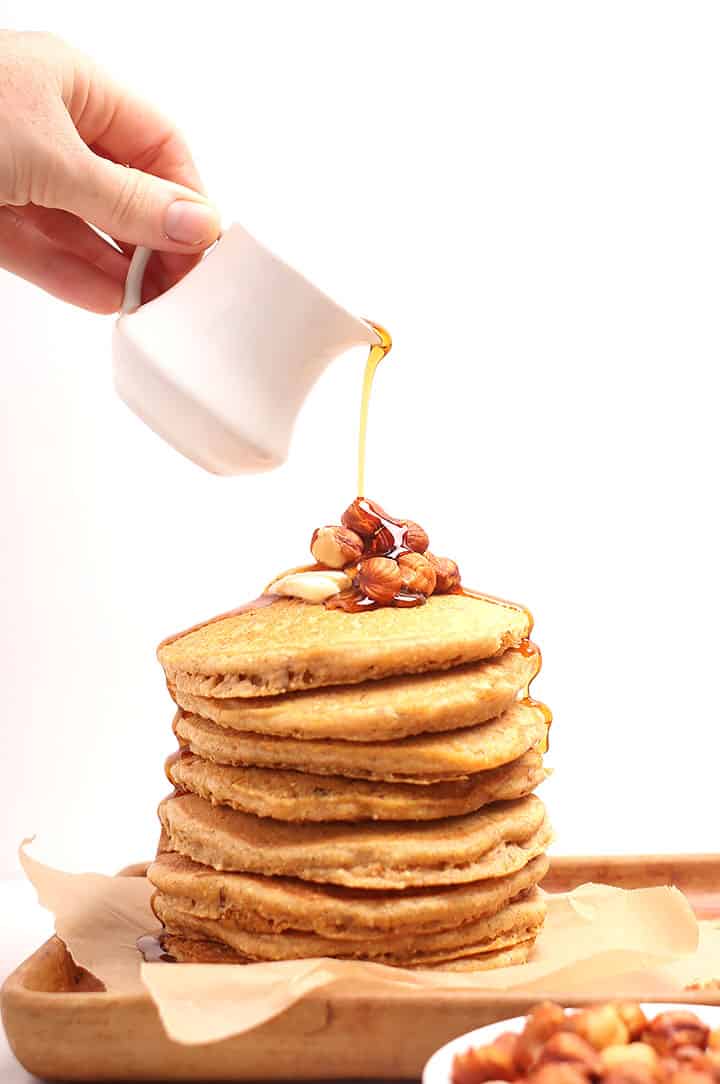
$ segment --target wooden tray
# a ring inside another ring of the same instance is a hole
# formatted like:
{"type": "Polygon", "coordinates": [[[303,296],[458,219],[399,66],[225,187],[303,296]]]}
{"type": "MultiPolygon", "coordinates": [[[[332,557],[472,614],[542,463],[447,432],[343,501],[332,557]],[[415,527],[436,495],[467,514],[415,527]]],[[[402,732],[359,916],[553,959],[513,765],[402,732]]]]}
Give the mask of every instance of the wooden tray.
{"type": "MultiPolygon", "coordinates": [[[[317,991],[281,1015],[244,1035],[201,1047],[185,1047],[171,1042],[164,1034],[157,1011],[148,995],[121,997],[104,992],[101,982],[75,965],[61,941],[53,937],[8,978],[2,990],[2,1017],[11,1047],[25,1069],[43,1078],[73,1081],[217,1081],[331,1079],[416,1079],[430,1054],[454,1036],[479,1026],[526,1012],[537,999],[516,994],[400,992],[380,998],[317,991]]],[[[700,918],[720,918],[720,855],[554,859],[544,887],[550,891],[567,891],[589,880],[630,888],[673,883],[686,894],[700,918]]],[[[720,990],[681,994],[676,1000],[692,1003],[720,1004],[720,990]]],[[[143,875],[145,865],[126,870],[123,875],[143,875]]],[[[566,998],[566,1005],[579,1005],[592,999],[566,998]]]]}

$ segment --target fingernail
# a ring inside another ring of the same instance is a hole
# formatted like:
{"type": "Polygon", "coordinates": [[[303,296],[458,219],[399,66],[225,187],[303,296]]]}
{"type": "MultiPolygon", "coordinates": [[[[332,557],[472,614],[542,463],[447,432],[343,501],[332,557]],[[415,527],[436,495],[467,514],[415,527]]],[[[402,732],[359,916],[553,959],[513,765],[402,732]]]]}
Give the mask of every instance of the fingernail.
{"type": "Polygon", "coordinates": [[[169,240],[186,245],[197,245],[215,240],[219,229],[218,215],[214,208],[204,203],[187,200],[177,200],[168,206],[165,217],[165,233],[169,240]]]}

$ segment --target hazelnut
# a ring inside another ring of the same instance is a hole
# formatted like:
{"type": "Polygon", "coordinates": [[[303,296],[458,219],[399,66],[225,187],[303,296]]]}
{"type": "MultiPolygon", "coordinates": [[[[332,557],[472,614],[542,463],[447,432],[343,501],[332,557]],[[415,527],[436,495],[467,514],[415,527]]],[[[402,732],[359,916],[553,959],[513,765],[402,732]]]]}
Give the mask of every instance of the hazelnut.
{"type": "Polygon", "coordinates": [[[366,596],[380,603],[389,603],[400,590],[402,586],[402,574],[398,563],[394,560],[384,557],[374,557],[361,562],[358,567],[358,585],[366,596]]]}
{"type": "Polygon", "coordinates": [[[660,1060],[654,1048],[643,1042],[633,1042],[628,1044],[609,1045],[601,1051],[601,1057],[606,1069],[612,1069],[621,1066],[640,1066],[650,1070],[655,1075],[660,1075],[660,1060]]]}
{"type": "Polygon", "coordinates": [[[560,1063],[544,1064],[527,1077],[529,1084],[588,1084],[589,1079],[587,1073],[577,1065],[570,1063],[560,1063]]]}
{"type": "Polygon", "coordinates": [[[648,1024],[643,1033],[643,1041],[650,1044],[662,1056],[675,1056],[678,1049],[682,1047],[695,1047],[702,1051],[706,1049],[710,1030],[694,1013],[687,1011],[674,1011],[659,1014],[648,1024]]]}
{"type": "Polygon", "coordinates": [[[712,1072],[691,1067],[685,1067],[683,1066],[673,1072],[670,1078],[671,1084],[714,1084],[714,1078],[712,1072]]]}
{"type": "Polygon", "coordinates": [[[396,542],[395,537],[390,529],[386,526],[381,526],[366,543],[364,552],[366,556],[385,556],[395,550],[396,546],[396,542]]]}
{"type": "Polygon", "coordinates": [[[432,564],[436,573],[436,582],[435,593],[447,593],[457,588],[460,584],[460,573],[457,564],[449,558],[440,558],[429,552],[424,555],[432,564]]]}
{"type": "Polygon", "coordinates": [[[697,1073],[709,1074],[714,1084],[720,1084],[720,1056],[714,1051],[701,1052],[694,1048],[680,1048],[674,1059],[665,1059],[664,1064],[670,1071],[668,1075],[691,1070],[697,1073]]]}
{"type": "Polygon", "coordinates": [[[490,1081],[514,1081],[518,1075],[514,1062],[514,1052],[518,1036],[506,1032],[491,1044],[478,1048],[471,1048],[462,1054],[456,1055],[453,1062],[452,1071],[452,1084],[483,1084],[490,1081]]]}
{"type": "Polygon", "coordinates": [[[362,556],[364,545],[362,538],[354,531],[346,527],[340,526],[323,526],[314,531],[311,542],[311,551],[314,558],[321,564],[333,569],[340,569],[355,562],[362,556]]]}
{"type": "Polygon", "coordinates": [[[629,1038],[632,1043],[639,1038],[648,1023],[646,1016],[639,1004],[632,1002],[615,1003],[615,1009],[628,1030],[629,1038]]]}
{"type": "Polygon", "coordinates": [[[646,1066],[639,1064],[630,1063],[616,1066],[608,1070],[603,1078],[603,1084],[654,1084],[656,1078],[653,1074],[653,1070],[646,1066]]]}
{"type": "Polygon", "coordinates": [[[527,1017],[516,1051],[516,1060],[519,1067],[522,1071],[527,1071],[534,1065],[541,1052],[542,1044],[565,1026],[567,1018],[562,1007],[551,1002],[543,1002],[536,1006],[527,1017]]]}
{"type": "Polygon", "coordinates": [[[409,550],[419,553],[424,554],[428,548],[429,544],[429,539],[427,533],[420,525],[413,521],[407,521],[404,538],[404,542],[409,550]]]}
{"type": "Polygon", "coordinates": [[[603,1069],[603,1064],[598,1053],[594,1047],[579,1035],[565,1031],[559,1031],[546,1041],[537,1062],[538,1067],[559,1062],[566,1062],[574,1065],[589,1076],[601,1076],[603,1069]]]}
{"type": "Polygon", "coordinates": [[[354,531],[364,539],[371,539],[381,525],[379,517],[384,514],[381,508],[365,498],[358,497],[345,511],[341,517],[342,525],[354,531]]]}
{"type": "Polygon", "coordinates": [[[419,553],[405,553],[398,557],[397,562],[402,574],[402,583],[404,588],[429,596],[433,593],[436,583],[436,575],[434,567],[426,557],[419,553]]]}
{"type": "Polygon", "coordinates": [[[628,1031],[615,1006],[610,1004],[594,1007],[573,1015],[569,1018],[568,1029],[579,1035],[592,1045],[597,1050],[620,1044],[627,1044],[629,1037],[628,1031]]]}

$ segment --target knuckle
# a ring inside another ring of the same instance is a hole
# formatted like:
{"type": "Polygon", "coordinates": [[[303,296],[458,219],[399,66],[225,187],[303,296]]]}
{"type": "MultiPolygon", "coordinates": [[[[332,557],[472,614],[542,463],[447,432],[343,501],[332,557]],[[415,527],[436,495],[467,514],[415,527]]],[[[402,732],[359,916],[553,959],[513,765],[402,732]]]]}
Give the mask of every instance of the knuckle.
{"type": "Polygon", "coordinates": [[[142,211],[145,203],[140,175],[135,169],[125,168],[125,174],[113,201],[110,212],[113,223],[120,229],[131,224],[142,211]]]}

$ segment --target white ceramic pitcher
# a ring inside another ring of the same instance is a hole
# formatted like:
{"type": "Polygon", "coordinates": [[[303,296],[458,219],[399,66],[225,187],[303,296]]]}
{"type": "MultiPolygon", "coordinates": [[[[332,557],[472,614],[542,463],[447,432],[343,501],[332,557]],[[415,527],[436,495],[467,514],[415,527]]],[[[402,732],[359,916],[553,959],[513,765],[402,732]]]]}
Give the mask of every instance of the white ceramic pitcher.
{"type": "Polygon", "coordinates": [[[350,347],[381,341],[372,326],[349,313],[261,245],[241,225],[233,224],[195,268],[159,298],[140,306],[142,278],[150,252],[138,248],[131,262],[122,313],[116,322],[113,339],[114,380],[118,394],[133,411],[172,446],[211,472],[229,475],[273,469],[286,459],[294,422],[304,399],[327,364],[350,347]]]}

